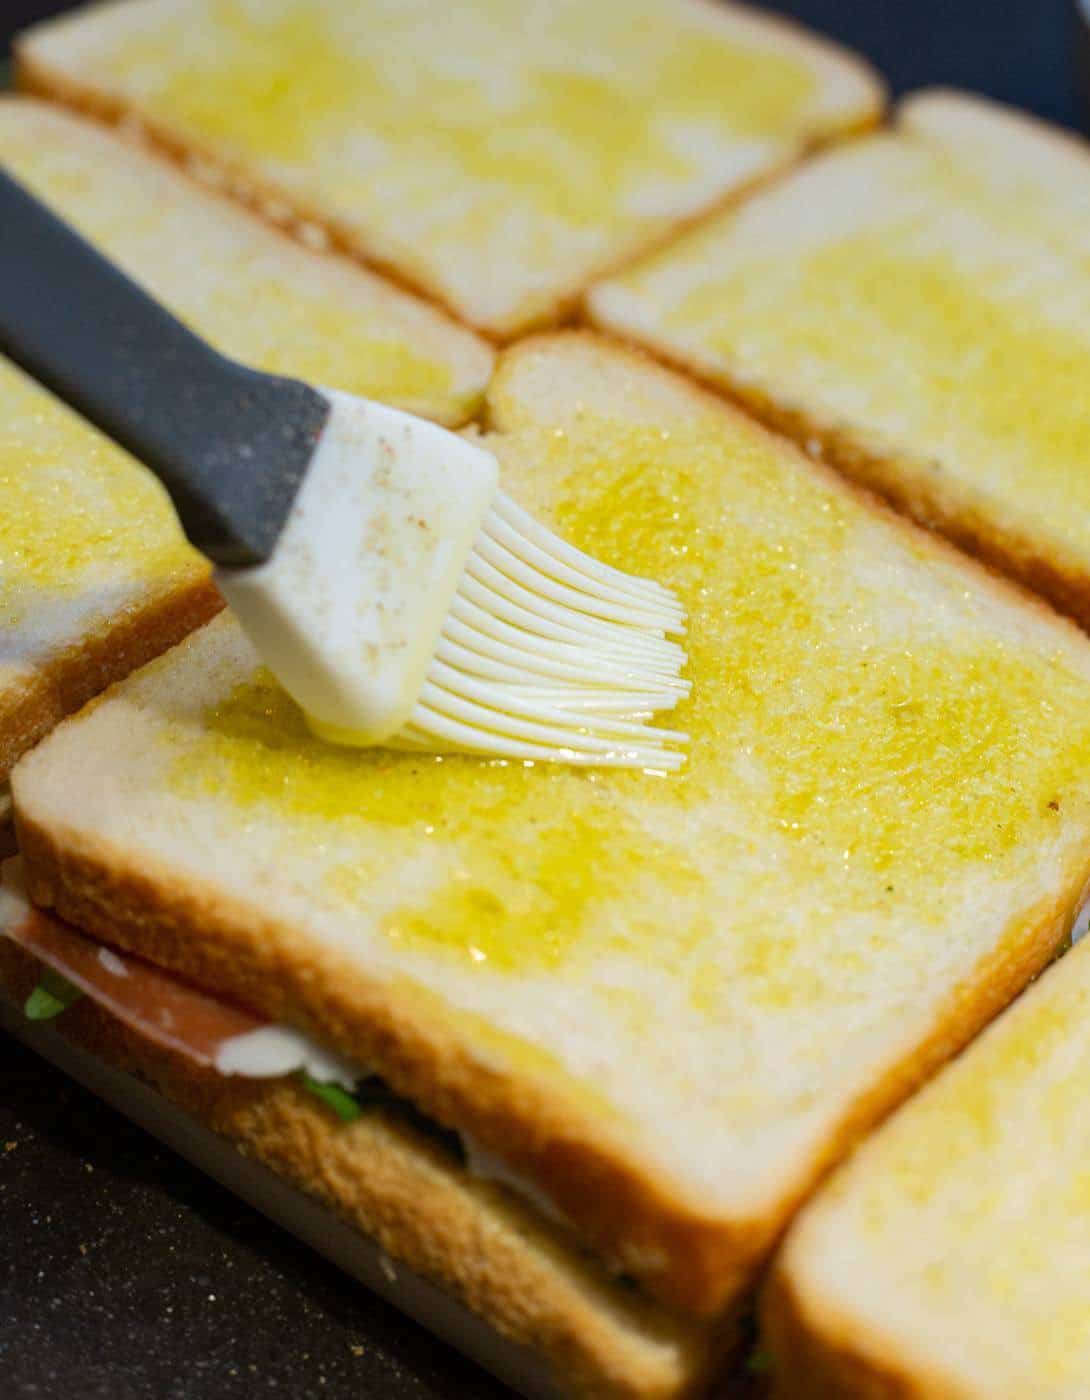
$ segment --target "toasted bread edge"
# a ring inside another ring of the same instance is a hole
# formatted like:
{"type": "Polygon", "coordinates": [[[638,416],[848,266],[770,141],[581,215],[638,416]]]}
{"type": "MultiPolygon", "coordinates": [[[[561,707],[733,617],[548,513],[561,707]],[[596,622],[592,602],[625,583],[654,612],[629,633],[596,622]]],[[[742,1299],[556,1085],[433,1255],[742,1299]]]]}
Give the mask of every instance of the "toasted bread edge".
{"type": "Polygon", "coordinates": [[[136,607],[109,619],[80,641],[36,664],[31,677],[0,693],[0,785],[7,780],[16,762],[63,720],[107,688],[167,650],[215,616],[223,606],[223,599],[206,570],[176,587],[158,591],[136,607]]]}

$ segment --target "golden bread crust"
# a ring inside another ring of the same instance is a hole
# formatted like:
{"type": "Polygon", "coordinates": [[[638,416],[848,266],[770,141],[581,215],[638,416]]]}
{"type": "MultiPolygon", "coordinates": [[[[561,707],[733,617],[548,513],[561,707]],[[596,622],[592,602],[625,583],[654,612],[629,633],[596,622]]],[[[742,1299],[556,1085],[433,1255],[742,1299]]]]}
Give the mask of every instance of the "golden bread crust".
{"type": "MultiPolygon", "coordinates": [[[[481,417],[485,429],[503,432],[505,426],[490,407],[505,376],[522,354],[535,354],[541,347],[567,341],[597,347],[615,357],[621,355],[645,372],[653,367],[674,380],[683,379],[690,392],[751,422],[806,457],[810,470],[866,504],[869,509],[908,534],[937,561],[954,560],[998,599],[1030,611],[1053,627],[1064,627],[1072,639],[1085,644],[1084,629],[1070,613],[1060,609],[1039,589],[1028,587],[1001,565],[959,543],[951,534],[899,504],[894,494],[866,480],[863,468],[850,470],[839,463],[831,446],[826,452],[822,429],[811,427],[809,420],[768,400],[758,389],[729,387],[704,367],[585,320],[581,325],[523,338],[500,357],[481,417]]],[[[862,450],[853,444],[851,451],[858,453],[862,450]]]]}
{"type": "Polygon", "coordinates": [[[923,1374],[913,1365],[902,1365],[889,1346],[879,1339],[862,1335],[857,1324],[845,1325],[825,1301],[805,1297],[787,1270],[777,1267],[770,1279],[763,1298],[762,1334],[773,1356],[773,1400],[970,1400],[946,1380],[923,1374]]]}
{"type": "Polygon", "coordinates": [[[959,495],[945,490],[941,472],[925,473],[921,465],[894,454],[884,454],[867,445],[849,426],[839,426],[772,397],[759,383],[733,378],[728,371],[716,371],[678,349],[648,345],[611,326],[599,325],[583,306],[588,332],[615,339],[626,351],[686,377],[717,398],[746,412],[769,430],[784,437],[806,452],[816,467],[832,470],[871,501],[910,521],[983,567],[995,585],[1014,584],[1022,602],[1041,602],[1090,631],[1090,573],[1072,561],[1047,556],[1030,536],[999,529],[983,512],[969,510],[959,495]]]}
{"type": "MultiPolygon", "coordinates": [[[[675,1317],[610,1278],[553,1226],[503,1188],[473,1178],[446,1149],[390,1111],[373,1110],[345,1125],[291,1079],[245,1080],[200,1070],[181,1057],[147,1042],[87,998],[67,1010],[58,1025],[65,1036],[105,1061],[148,1082],[188,1114],[325,1205],[375,1241],[388,1255],[446,1290],[511,1341],[537,1352],[575,1398],[607,1400],[680,1400],[702,1393],[732,1339],[727,1329],[709,1329],[675,1317]]],[[[40,975],[35,959],[0,936],[0,985],[21,1002],[40,975]]]]}
{"type": "MultiPolygon", "coordinates": [[[[366,264],[367,271],[380,275],[389,292],[403,292],[437,320],[438,326],[476,343],[481,353],[494,357],[487,335],[472,331],[434,295],[423,292],[393,269],[352,249],[349,241],[338,241],[332,230],[322,230],[316,217],[310,217],[302,207],[294,214],[278,192],[233,175],[230,170],[166,134],[160,135],[142,120],[104,97],[69,82],[63,74],[39,82],[34,62],[17,59],[17,94],[0,91],[0,103],[64,107],[68,116],[83,117],[111,128],[111,134],[132,143],[149,155],[166,158],[182,175],[189,178],[203,197],[226,201],[233,206],[242,205],[263,222],[311,253],[343,252],[352,265],[366,264]]],[[[476,388],[471,398],[450,402],[442,412],[428,408],[425,416],[450,428],[461,428],[478,411],[474,404],[481,394],[476,388]]]]}
{"type": "Polygon", "coordinates": [[[36,666],[32,675],[0,697],[0,782],[5,782],[16,761],[67,716],[77,711],[90,699],[168,649],[217,614],[223,606],[222,598],[208,573],[196,573],[176,587],[164,590],[103,623],[95,632],[36,666]]]}
{"type": "MultiPolygon", "coordinates": [[[[764,423],[805,446],[854,482],[877,494],[895,509],[928,530],[937,531],[975,559],[1012,578],[1090,631],[1090,572],[1071,559],[1065,560],[1046,554],[1032,535],[1001,527],[982,510],[970,509],[958,491],[949,489],[941,471],[928,471],[920,464],[895,454],[884,454],[871,448],[847,426],[834,426],[773,399],[754,384],[733,383],[722,387],[764,423]]],[[[681,365],[700,378],[696,365],[681,365]]]]}
{"type": "MultiPolygon", "coordinates": [[[[899,1368],[887,1343],[866,1339],[855,1320],[839,1325],[826,1300],[805,1299],[791,1268],[791,1232],[772,1267],[760,1297],[761,1338],[773,1357],[774,1400],[970,1400],[946,1381],[932,1380],[914,1364],[899,1368]]],[[[1069,930],[1070,920],[1062,900],[1042,906],[1031,923],[1028,944],[998,948],[972,986],[957,988],[949,998],[950,1014],[911,1060],[891,1070],[844,1119],[821,1164],[815,1164],[806,1189],[795,1201],[796,1210],[816,1191],[830,1171],[899,1104],[908,1098],[974,1038],[1056,956],[1069,930]]]]}
{"type": "MultiPolygon", "coordinates": [[[[123,128],[126,135],[177,163],[195,178],[228,195],[307,247],[326,246],[356,259],[411,295],[425,298],[461,324],[467,323],[436,290],[413,279],[361,241],[358,233],[320,211],[295,192],[291,194],[263,180],[241,162],[233,162],[196,139],[183,140],[168,126],[143,113],[134,112],[125,101],[40,62],[18,41],[13,48],[17,91],[58,103],[86,117],[123,128]]],[[[473,327],[487,339],[501,339],[483,327],[473,327]]]]}

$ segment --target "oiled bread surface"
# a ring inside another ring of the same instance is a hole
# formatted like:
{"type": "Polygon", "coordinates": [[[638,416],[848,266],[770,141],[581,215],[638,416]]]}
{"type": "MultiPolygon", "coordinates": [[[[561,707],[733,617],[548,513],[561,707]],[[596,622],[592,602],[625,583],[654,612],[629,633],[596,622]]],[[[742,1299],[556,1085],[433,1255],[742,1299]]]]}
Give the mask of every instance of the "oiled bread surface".
{"type": "Polygon", "coordinates": [[[257,368],[382,401],[446,424],[459,425],[478,410],[492,367],[492,353],[481,340],[440,313],[351,261],[307,249],[222,195],[209,190],[165,160],[93,122],[32,98],[0,98],[0,158],[8,169],[178,316],[223,352],[257,368]]]}
{"type": "Polygon", "coordinates": [[[926,1398],[1077,1400],[1090,1390],[1089,1290],[1085,1262],[1090,1245],[1090,1213],[1086,1169],[1090,1143],[1084,1088],[1090,1065],[1090,945],[1083,943],[1066,955],[953,1065],[877,1133],[802,1216],[790,1235],[768,1299],[767,1316],[787,1394],[817,1393],[845,1399],[881,1393],[926,1398]],[[882,1375],[897,1377],[896,1392],[872,1388],[882,1375]]]}
{"type": "Polygon", "coordinates": [[[965,94],[939,91],[918,94],[901,105],[894,128],[825,154],[589,295],[595,322],[647,345],[716,382],[912,513],[1042,592],[1086,625],[1090,623],[1090,148],[1079,138],[965,94]]]}
{"type": "Polygon", "coordinates": [[[798,28],[741,6],[692,0],[465,0],[377,0],[348,4],[335,0],[143,0],[102,6],[38,27],[17,45],[22,81],[109,114],[132,114],[172,147],[231,173],[235,189],[286,218],[292,211],[445,302],[470,322],[505,336],[560,315],[591,279],[752,180],[791,160],[816,141],[874,122],[884,101],[881,84],[859,60],[798,28]]]}

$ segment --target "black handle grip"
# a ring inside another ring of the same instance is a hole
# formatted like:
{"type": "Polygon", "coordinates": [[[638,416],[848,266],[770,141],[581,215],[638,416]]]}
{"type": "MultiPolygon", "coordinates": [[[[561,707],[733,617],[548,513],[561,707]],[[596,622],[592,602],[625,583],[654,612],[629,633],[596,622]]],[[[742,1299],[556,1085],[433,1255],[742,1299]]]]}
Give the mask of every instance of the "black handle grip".
{"type": "Polygon", "coordinates": [[[166,486],[190,541],[217,563],[237,566],[258,563],[270,555],[331,409],[328,400],[305,384],[252,371],[218,353],[183,325],[0,168],[0,349],[152,470],[166,486]]]}

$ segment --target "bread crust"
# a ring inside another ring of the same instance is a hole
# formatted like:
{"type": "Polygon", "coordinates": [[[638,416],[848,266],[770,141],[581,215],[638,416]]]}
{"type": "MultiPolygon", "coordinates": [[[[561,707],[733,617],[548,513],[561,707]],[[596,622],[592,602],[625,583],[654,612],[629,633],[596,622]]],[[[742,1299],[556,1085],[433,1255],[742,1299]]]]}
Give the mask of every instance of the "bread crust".
{"type": "MultiPolygon", "coordinates": [[[[410,293],[422,296],[499,346],[528,334],[568,323],[576,316],[585,290],[591,283],[622,272],[629,265],[650,254],[697,223],[774,180],[824,146],[863,133],[878,125],[885,114],[887,91],[883,78],[861,57],[799,23],[742,5],[731,5],[754,24],[808,43],[814,52],[837,59],[871,84],[871,104],[852,119],[829,120],[782,161],[773,162],[749,179],[738,184],[691,215],[678,218],[665,229],[649,233],[585,269],[571,286],[557,288],[551,308],[535,314],[488,320],[472,318],[425,278],[412,276],[359,232],[302,197],[260,176],[242,161],[233,161],[198,139],[182,138],[167,125],[122,98],[96,87],[92,78],[74,77],[42,60],[31,44],[16,37],[13,47],[15,85],[21,90],[54,100],[101,121],[123,125],[128,132],[187,168],[195,177],[210,180],[268,220],[309,244],[316,229],[331,247],[357,259],[410,293]]],[[[694,0],[719,12],[724,7],[715,0],[694,0]]]]}
{"type": "Polygon", "coordinates": [[[863,1330],[858,1319],[848,1323],[826,1299],[817,1299],[804,1289],[787,1266],[778,1266],[770,1277],[762,1303],[762,1333],[773,1356],[773,1400],[979,1400],[949,1378],[898,1356],[892,1342],[863,1330]]]}
{"type": "MultiPolygon", "coordinates": [[[[923,1359],[899,1356],[895,1339],[881,1337],[859,1317],[844,1318],[827,1296],[816,1295],[794,1263],[793,1246],[798,1231],[805,1230],[806,1211],[792,1228],[762,1290],[760,1302],[761,1334],[773,1358],[774,1400],[983,1400],[923,1359]]],[[[977,1033],[973,1029],[956,1044],[935,1047],[941,1052],[929,1069],[922,1065],[919,1075],[900,1097],[905,1099],[977,1033]]],[[[976,1030],[996,1015],[1047,964],[1048,957],[1022,981],[1012,966],[1005,975],[1011,995],[999,998],[976,1030]]]]}
{"type": "MultiPolygon", "coordinates": [[[[892,1342],[867,1336],[858,1319],[840,1319],[827,1298],[813,1298],[793,1271],[791,1248],[796,1226],[791,1228],[760,1292],[760,1335],[771,1353],[774,1400],[981,1400],[914,1362],[901,1364],[892,1342]]],[[[836,1142],[813,1173],[807,1190],[796,1199],[796,1209],[818,1189],[835,1166],[897,1107],[970,1042],[1058,954],[1070,929],[1071,918],[1062,899],[1042,906],[1030,923],[1028,947],[996,950],[974,983],[955,989],[948,1000],[949,1019],[939,1024],[911,1061],[891,1069],[844,1119],[836,1142]]],[[[1083,877],[1082,892],[1090,888],[1090,869],[1083,877]]]]}
{"type": "MultiPolygon", "coordinates": [[[[252,198],[232,198],[230,189],[222,181],[211,177],[211,166],[200,166],[182,151],[171,151],[138,123],[119,114],[117,121],[102,121],[103,114],[78,100],[59,101],[54,93],[41,93],[31,85],[21,95],[0,90],[0,105],[43,108],[53,113],[61,111],[67,120],[93,119],[96,131],[105,126],[109,137],[133,145],[146,157],[166,166],[159,158],[167,155],[173,173],[193,186],[193,197],[226,205],[236,217],[258,216],[263,231],[273,230],[294,245],[301,245],[311,257],[331,256],[329,249],[316,250],[313,244],[314,224],[304,219],[285,222],[282,199],[264,208],[252,198]]],[[[419,313],[434,319],[436,332],[468,342],[466,349],[483,361],[478,372],[444,398],[412,411],[452,429],[462,427],[478,413],[494,358],[494,350],[487,338],[474,333],[469,327],[390,274],[376,279],[386,296],[407,295],[419,313]]],[[[360,258],[339,257],[335,260],[354,270],[351,275],[376,276],[370,266],[360,273],[360,258]]]]}
{"type": "Polygon", "coordinates": [[[1031,133],[1035,138],[1052,144],[1069,158],[1074,158],[1090,170],[1090,149],[1086,137],[1075,131],[1060,127],[1044,118],[994,98],[950,86],[938,85],[918,90],[902,98],[897,104],[894,119],[899,124],[904,122],[910,131],[916,130],[910,122],[917,111],[943,106],[985,114],[991,121],[1008,125],[1010,130],[1031,133]]]}
{"type": "MultiPolygon", "coordinates": [[[[207,571],[196,571],[180,585],[161,591],[103,622],[94,632],[35,666],[32,674],[0,694],[0,783],[6,782],[17,760],[60,722],[100,692],[165,651],[216,615],[223,606],[223,600],[207,571]]],[[[7,818],[0,812],[0,823],[7,818]]]]}
{"type": "Polygon", "coordinates": [[[723,369],[716,369],[678,349],[650,343],[596,315],[590,303],[584,303],[583,320],[589,331],[615,340],[628,351],[683,376],[713,396],[745,412],[769,430],[793,442],[819,469],[825,467],[889,513],[919,526],[934,539],[949,542],[957,554],[975,561],[995,584],[1014,584],[1022,602],[1041,601],[1090,632],[1090,571],[1071,559],[1063,561],[1047,556],[1030,536],[999,527],[980,510],[973,510],[953,491],[947,490],[942,472],[896,454],[886,454],[866,444],[862,435],[773,397],[765,387],[723,369]]]}
{"type": "MultiPolygon", "coordinates": [[[[340,1122],[292,1079],[246,1080],[199,1069],[174,1052],[152,1045],[86,997],[67,1010],[57,1027],[69,1039],[110,1064],[143,1079],[195,1119],[341,1216],[350,1226],[373,1238],[389,1256],[443,1288],[511,1341],[535,1351],[574,1400],[683,1400],[703,1394],[733,1341],[729,1329],[703,1327],[673,1316],[611,1279],[556,1228],[503,1187],[473,1178],[451,1153],[393,1112],[375,1108],[348,1125],[340,1122]]],[[[20,1003],[40,976],[35,958],[0,936],[0,984],[20,1003]]]]}
{"type": "Polygon", "coordinates": [[[738,414],[803,456],[817,477],[845,491],[923,547],[937,561],[956,562],[1001,601],[1027,609],[1050,626],[1065,629],[1073,642],[1085,646],[1085,631],[1070,614],[1058,609],[1041,591],[1029,588],[1000,566],[961,545],[949,535],[897,505],[890,496],[839,465],[819,450],[820,444],[800,425],[796,431],[773,420],[779,410],[771,404],[767,413],[760,410],[756,398],[752,404],[714,377],[708,370],[613,330],[586,321],[578,326],[525,338],[500,357],[481,419],[485,429],[503,431],[503,421],[489,406],[509,366],[523,353],[534,353],[540,346],[565,341],[600,347],[614,356],[620,354],[645,370],[654,367],[673,380],[682,379],[690,391],[722,410],[738,414]]]}
{"type": "Polygon", "coordinates": [[[843,425],[837,426],[774,399],[756,385],[735,382],[725,386],[740,403],[770,427],[794,439],[849,478],[873,492],[926,530],[939,532],[960,549],[1042,597],[1085,629],[1090,631],[1090,571],[1075,560],[1049,556],[1031,535],[998,525],[984,510],[970,506],[936,463],[930,468],[905,456],[869,448],[862,436],[843,425]]]}

